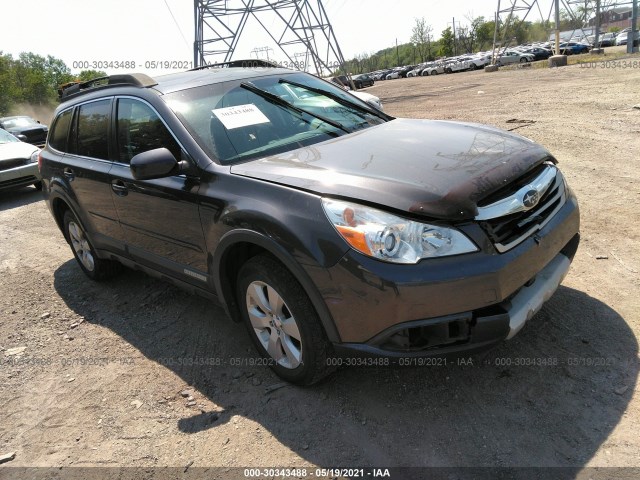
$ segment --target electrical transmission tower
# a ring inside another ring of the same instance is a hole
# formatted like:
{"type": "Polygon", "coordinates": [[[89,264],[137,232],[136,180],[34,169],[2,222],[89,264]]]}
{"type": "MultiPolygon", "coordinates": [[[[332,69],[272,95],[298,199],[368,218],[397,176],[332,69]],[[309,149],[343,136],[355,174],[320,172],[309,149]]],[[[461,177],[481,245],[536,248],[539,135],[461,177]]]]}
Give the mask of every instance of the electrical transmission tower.
{"type": "Polygon", "coordinates": [[[310,70],[321,76],[330,74],[344,64],[344,59],[334,32],[321,0],[194,0],[195,37],[194,48],[194,65],[200,66],[212,63],[226,62],[232,59],[248,21],[256,21],[259,28],[268,34],[288,60],[290,66],[297,66],[302,70],[310,70]],[[308,62],[297,60],[304,56],[308,62]]]}

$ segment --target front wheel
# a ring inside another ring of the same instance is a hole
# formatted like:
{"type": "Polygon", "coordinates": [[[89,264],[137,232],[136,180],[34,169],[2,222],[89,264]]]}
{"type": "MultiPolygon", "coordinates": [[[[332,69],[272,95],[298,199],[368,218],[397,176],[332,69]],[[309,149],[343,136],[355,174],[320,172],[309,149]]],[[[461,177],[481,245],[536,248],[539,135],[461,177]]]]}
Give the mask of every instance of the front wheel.
{"type": "Polygon", "coordinates": [[[319,381],[333,370],[329,365],[331,346],[326,336],[317,314],[308,296],[300,284],[284,266],[270,256],[260,255],[249,259],[241,268],[238,275],[237,296],[243,320],[258,351],[278,376],[291,383],[309,385],[319,381]]]}
{"type": "Polygon", "coordinates": [[[64,235],[71,247],[74,255],[79,265],[85,274],[90,278],[97,281],[109,279],[121,271],[121,265],[115,261],[102,259],[98,258],[93,247],[91,245],[84,229],[73,213],[68,209],[64,216],[64,235]]]}

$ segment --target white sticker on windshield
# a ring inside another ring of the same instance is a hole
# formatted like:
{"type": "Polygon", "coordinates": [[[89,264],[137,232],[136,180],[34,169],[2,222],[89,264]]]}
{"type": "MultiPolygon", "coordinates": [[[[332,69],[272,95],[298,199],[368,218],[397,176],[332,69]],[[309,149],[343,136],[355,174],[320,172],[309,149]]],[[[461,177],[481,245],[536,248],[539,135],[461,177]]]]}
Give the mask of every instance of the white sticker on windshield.
{"type": "Polygon", "coordinates": [[[246,104],[237,106],[215,109],[211,111],[222,123],[227,130],[253,125],[261,124],[270,122],[268,118],[253,104],[246,104]]]}

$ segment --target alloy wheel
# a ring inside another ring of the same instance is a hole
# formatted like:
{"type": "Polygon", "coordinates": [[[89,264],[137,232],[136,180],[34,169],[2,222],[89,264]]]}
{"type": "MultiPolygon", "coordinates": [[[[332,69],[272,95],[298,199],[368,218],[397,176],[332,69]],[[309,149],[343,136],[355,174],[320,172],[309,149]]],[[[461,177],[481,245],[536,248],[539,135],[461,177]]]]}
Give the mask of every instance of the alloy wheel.
{"type": "Polygon", "coordinates": [[[292,313],[279,293],[269,285],[261,281],[254,281],[248,286],[246,294],[246,304],[250,322],[259,341],[271,358],[285,368],[294,369],[300,365],[302,360],[302,341],[298,325],[292,313]]]}
{"type": "Polygon", "coordinates": [[[95,263],[91,249],[85,234],[81,227],[76,222],[72,221],[68,225],[69,236],[71,241],[72,247],[84,267],[89,271],[93,271],[95,267],[95,263]]]}

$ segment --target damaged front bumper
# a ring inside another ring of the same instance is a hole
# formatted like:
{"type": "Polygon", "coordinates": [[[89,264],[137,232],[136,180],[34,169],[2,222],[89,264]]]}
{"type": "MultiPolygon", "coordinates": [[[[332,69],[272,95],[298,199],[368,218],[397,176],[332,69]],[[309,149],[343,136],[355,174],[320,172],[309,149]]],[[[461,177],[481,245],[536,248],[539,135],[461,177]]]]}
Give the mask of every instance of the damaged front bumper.
{"type": "Polygon", "coordinates": [[[332,284],[321,290],[342,338],[334,344],[337,355],[378,356],[432,356],[471,353],[489,348],[516,335],[554,293],[566,275],[579,244],[579,210],[574,196],[570,195],[565,205],[538,234],[506,253],[498,254],[486,246],[474,258],[461,256],[402,269],[394,265],[379,265],[363,259],[357,265],[353,254],[349,254],[331,270],[332,284]]]}

